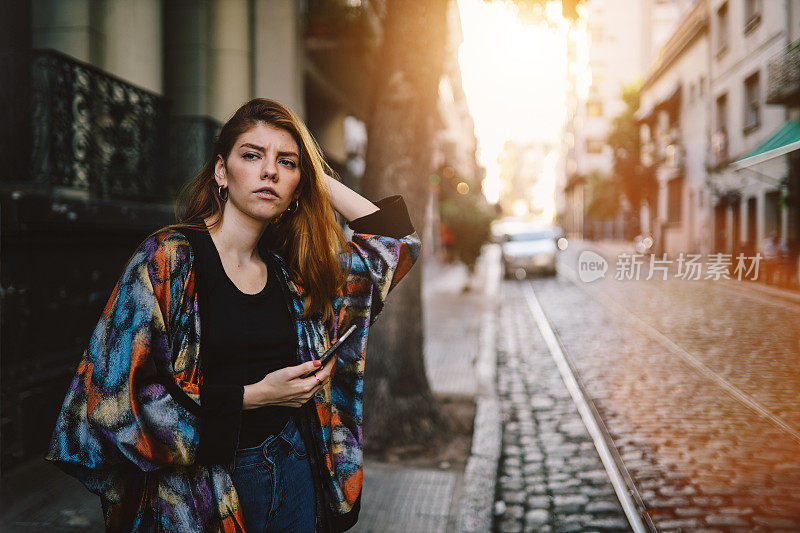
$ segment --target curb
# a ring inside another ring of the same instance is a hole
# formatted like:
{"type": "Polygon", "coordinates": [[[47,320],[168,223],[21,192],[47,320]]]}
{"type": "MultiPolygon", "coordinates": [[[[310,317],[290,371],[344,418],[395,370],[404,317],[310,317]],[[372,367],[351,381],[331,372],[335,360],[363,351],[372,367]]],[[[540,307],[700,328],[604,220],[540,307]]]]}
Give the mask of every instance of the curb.
{"type": "Polygon", "coordinates": [[[456,530],[461,533],[473,533],[490,531],[493,523],[492,512],[501,444],[500,409],[499,401],[494,398],[478,398],[472,449],[465,471],[464,480],[464,491],[459,508],[456,530]]]}
{"type": "MultiPolygon", "coordinates": [[[[470,457],[465,470],[463,495],[459,505],[456,526],[456,531],[460,533],[473,533],[491,531],[493,523],[493,508],[502,435],[500,402],[497,397],[495,384],[496,368],[496,310],[500,271],[499,258],[495,257],[490,265],[484,290],[486,294],[492,301],[488,309],[483,312],[479,337],[479,353],[475,366],[478,391],[470,457]]],[[[485,251],[493,255],[499,255],[499,250],[492,248],[485,251]]]]}

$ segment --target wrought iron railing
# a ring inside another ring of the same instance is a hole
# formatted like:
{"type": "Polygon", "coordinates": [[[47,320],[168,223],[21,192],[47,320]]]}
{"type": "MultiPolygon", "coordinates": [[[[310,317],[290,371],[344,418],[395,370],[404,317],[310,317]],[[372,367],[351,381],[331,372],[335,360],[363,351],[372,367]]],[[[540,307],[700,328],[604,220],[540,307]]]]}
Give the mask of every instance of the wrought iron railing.
{"type": "Polygon", "coordinates": [[[92,66],[51,50],[33,51],[30,62],[31,89],[31,181],[49,188],[64,188],[74,191],[84,191],[93,198],[123,198],[127,199],[163,197],[172,193],[175,187],[167,177],[168,105],[163,97],[129,83],[92,66]]]}

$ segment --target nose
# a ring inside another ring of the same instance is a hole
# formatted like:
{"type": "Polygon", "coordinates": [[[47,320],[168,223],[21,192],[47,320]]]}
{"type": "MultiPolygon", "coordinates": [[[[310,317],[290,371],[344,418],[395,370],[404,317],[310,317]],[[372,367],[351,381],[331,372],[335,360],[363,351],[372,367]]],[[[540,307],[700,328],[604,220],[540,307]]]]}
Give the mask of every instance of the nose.
{"type": "Polygon", "coordinates": [[[277,182],[278,176],[277,167],[274,161],[267,161],[265,166],[263,170],[263,177],[270,179],[277,182]]]}

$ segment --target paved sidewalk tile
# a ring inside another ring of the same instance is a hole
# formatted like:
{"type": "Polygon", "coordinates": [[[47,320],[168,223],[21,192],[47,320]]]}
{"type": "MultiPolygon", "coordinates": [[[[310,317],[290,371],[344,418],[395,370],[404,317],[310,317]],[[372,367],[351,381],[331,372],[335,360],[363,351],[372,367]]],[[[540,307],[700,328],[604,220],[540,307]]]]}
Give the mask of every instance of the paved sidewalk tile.
{"type": "Polygon", "coordinates": [[[2,491],[0,491],[0,524],[2,531],[12,533],[53,532],[104,532],[104,526],[99,498],[87,491],[79,481],[62,473],[55,467],[42,460],[32,462],[28,465],[4,477],[2,491]]]}
{"type": "Polygon", "coordinates": [[[388,533],[395,532],[399,533],[424,532],[436,533],[448,531],[448,522],[452,520],[451,513],[452,497],[460,475],[453,472],[412,468],[367,461],[364,471],[364,489],[362,505],[359,521],[351,531],[356,533],[379,532],[388,533]]]}
{"type": "MultiPolygon", "coordinates": [[[[491,268],[486,257],[482,257],[471,277],[462,263],[444,264],[432,260],[427,263],[423,275],[424,326],[424,350],[426,373],[434,394],[441,396],[475,397],[477,393],[477,381],[475,363],[479,355],[482,313],[488,308],[490,300],[483,288],[491,268]],[[466,285],[471,289],[464,291],[466,285]]],[[[381,463],[368,460],[365,465],[364,491],[360,518],[353,532],[374,532],[431,533],[454,531],[464,475],[460,473],[404,467],[396,464],[381,463]]]]}
{"type": "Polygon", "coordinates": [[[491,268],[491,254],[484,253],[479,260],[474,274],[470,277],[466,267],[460,263],[445,265],[436,262],[426,267],[423,280],[423,290],[425,333],[424,347],[426,372],[434,394],[473,397],[477,394],[477,380],[475,370],[475,363],[478,357],[482,313],[492,305],[484,290],[491,268]],[[464,286],[470,286],[470,291],[463,292],[464,286]]]}

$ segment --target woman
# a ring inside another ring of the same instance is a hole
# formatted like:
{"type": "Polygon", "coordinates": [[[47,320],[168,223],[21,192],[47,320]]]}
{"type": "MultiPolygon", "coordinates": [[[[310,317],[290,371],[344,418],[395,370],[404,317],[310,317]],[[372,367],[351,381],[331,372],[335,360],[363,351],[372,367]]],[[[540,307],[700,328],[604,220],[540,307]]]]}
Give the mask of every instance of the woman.
{"type": "Polygon", "coordinates": [[[324,161],[308,130],[294,113],[273,100],[255,99],[243,105],[221,129],[211,159],[187,187],[180,223],[150,235],[132,256],[111,295],[67,393],[46,457],[100,496],[108,531],[344,531],[357,521],[362,481],[361,397],[367,334],[387,295],[417,259],[421,245],[399,195],[373,204],[326,174],[324,161]],[[351,325],[356,329],[323,368],[316,359],[351,325]],[[337,210],[355,231],[350,242],[345,242],[333,211],[337,210]]]}

